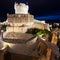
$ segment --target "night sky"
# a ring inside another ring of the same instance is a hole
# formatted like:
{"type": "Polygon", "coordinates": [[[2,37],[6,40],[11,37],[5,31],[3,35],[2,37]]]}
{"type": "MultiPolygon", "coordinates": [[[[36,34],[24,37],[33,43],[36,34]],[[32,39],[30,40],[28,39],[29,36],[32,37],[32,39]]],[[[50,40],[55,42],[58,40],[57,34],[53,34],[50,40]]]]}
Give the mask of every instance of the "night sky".
{"type": "Polygon", "coordinates": [[[15,13],[14,8],[14,3],[16,2],[21,3],[19,2],[26,3],[27,3],[27,1],[30,8],[29,9],[29,13],[34,15],[36,20],[37,19],[38,19],[50,21],[59,21],[60,19],[60,0],[0,0],[0,21],[3,21],[7,19],[7,13],[12,14],[14,14],[15,13]]]}

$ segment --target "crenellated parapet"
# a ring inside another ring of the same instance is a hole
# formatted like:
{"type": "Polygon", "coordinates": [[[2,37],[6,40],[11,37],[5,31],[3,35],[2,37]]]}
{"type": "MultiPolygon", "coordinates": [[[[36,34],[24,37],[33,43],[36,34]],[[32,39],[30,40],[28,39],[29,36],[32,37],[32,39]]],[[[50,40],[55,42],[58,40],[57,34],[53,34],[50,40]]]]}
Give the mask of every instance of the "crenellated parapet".
{"type": "Polygon", "coordinates": [[[10,25],[13,25],[14,23],[15,27],[17,23],[19,27],[21,25],[23,24],[26,24],[31,23],[29,24],[33,23],[34,19],[34,16],[29,14],[7,14],[8,19],[7,20],[10,25]]]}
{"type": "Polygon", "coordinates": [[[23,3],[19,3],[19,4],[15,2],[14,6],[15,12],[15,14],[28,14],[29,6],[23,3]]]}

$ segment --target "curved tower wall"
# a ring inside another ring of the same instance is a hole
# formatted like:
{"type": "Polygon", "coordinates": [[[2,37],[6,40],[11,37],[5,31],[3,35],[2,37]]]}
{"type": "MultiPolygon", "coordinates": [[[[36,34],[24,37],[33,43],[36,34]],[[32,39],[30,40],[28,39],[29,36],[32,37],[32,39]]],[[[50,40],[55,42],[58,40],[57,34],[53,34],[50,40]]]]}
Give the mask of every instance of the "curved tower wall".
{"type": "Polygon", "coordinates": [[[17,4],[19,3],[15,3],[14,7],[15,11],[15,14],[28,14],[29,6],[23,3],[17,4]]]}

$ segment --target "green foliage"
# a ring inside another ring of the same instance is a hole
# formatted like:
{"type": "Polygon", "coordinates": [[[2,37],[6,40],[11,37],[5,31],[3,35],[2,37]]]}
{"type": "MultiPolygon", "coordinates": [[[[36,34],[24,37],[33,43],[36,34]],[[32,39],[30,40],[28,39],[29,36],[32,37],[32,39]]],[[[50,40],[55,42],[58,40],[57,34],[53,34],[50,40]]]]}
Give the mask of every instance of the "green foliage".
{"type": "Polygon", "coordinates": [[[28,29],[28,31],[26,33],[32,34],[36,36],[38,36],[42,34],[44,35],[42,36],[48,39],[51,40],[52,36],[52,32],[45,29],[44,30],[36,28],[32,28],[28,29]]]}
{"type": "Polygon", "coordinates": [[[1,30],[6,31],[6,25],[3,25],[1,28],[1,30]]]}
{"type": "Polygon", "coordinates": [[[30,28],[32,29],[27,29],[29,30],[25,33],[29,33],[35,35],[39,32],[43,30],[41,30],[36,28],[30,28]]]}

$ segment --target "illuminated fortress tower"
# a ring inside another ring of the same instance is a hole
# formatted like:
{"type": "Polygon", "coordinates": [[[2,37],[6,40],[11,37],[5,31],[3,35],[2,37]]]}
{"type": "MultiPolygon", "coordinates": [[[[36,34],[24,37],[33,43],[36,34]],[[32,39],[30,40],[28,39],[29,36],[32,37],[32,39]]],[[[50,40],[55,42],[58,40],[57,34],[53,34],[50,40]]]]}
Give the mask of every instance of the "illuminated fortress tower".
{"type": "MultiPolygon", "coordinates": [[[[16,52],[16,54],[20,54],[24,55],[33,56],[33,52],[32,54],[34,47],[35,49],[35,47],[37,43],[37,37],[36,37],[31,34],[24,33],[30,28],[35,28],[44,29],[48,29],[49,28],[47,24],[40,23],[40,21],[36,21],[34,18],[34,16],[28,13],[28,9],[29,9],[28,5],[27,5],[23,3],[17,4],[19,3],[15,3],[14,7],[15,11],[15,14],[7,14],[7,20],[8,26],[7,24],[6,30],[3,34],[3,41],[7,42],[7,43],[9,46],[9,50],[8,51],[15,54],[16,52]]],[[[14,60],[14,59],[13,58],[13,60],[14,60]]]]}
{"type": "Polygon", "coordinates": [[[34,16],[28,13],[29,7],[29,6],[23,3],[17,4],[19,3],[16,3],[14,4],[15,14],[7,14],[7,22],[8,22],[10,26],[7,26],[6,30],[8,31],[15,32],[22,32],[26,30],[24,28],[26,27],[20,27],[23,25],[30,25],[31,26],[34,22],[33,23],[34,19],[34,16]]]}
{"type": "Polygon", "coordinates": [[[29,6],[23,3],[17,4],[19,3],[16,3],[14,4],[15,14],[28,14],[29,6]]]}

